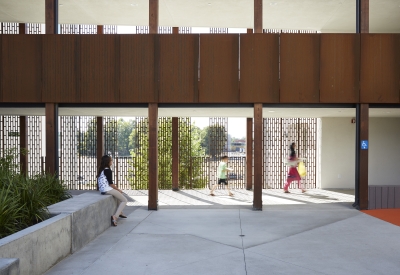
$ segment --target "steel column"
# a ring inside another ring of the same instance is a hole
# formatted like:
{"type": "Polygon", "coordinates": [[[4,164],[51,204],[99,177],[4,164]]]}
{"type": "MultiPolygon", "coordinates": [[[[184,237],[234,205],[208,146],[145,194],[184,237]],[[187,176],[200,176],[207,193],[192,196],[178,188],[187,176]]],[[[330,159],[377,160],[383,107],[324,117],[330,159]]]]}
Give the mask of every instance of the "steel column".
{"type": "Polygon", "coordinates": [[[173,27],[172,29],[172,33],[175,34],[179,34],[179,27],[173,27]]]}
{"type": "Polygon", "coordinates": [[[148,195],[149,193],[148,204],[148,210],[158,210],[158,103],[149,103],[148,109],[149,131],[149,188],[148,195]]]}
{"type": "Polygon", "coordinates": [[[174,191],[178,191],[179,189],[179,118],[177,117],[173,117],[172,120],[172,190],[174,191]]]}
{"type": "Polygon", "coordinates": [[[26,116],[21,116],[19,117],[20,121],[19,125],[20,129],[19,131],[20,145],[20,165],[21,173],[23,173],[28,176],[28,160],[29,156],[27,151],[28,149],[28,117],[26,116]],[[22,153],[25,148],[25,152],[24,154],[22,153]]]}
{"type": "Polygon", "coordinates": [[[263,180],[262,176],[263,164],[263,152],[262,148],[263,134],[263,113],[262,107],[263,107],[261,103],[255,103],[254,106],[254,175],[253,208],[255,210],[262,210],[262,192],[263,180]]]}
{"type": "Polygon", "coordinates": [[[369,0],[356,0],[356,33],[369,33],[369,0]]]}
{"type": "Polygon", "coordinates": [[[253,119],[251,118],[247,118],[246,123],[247,130],[246,133],[246,187],[247,191],[252,189],[253,177],[253,119]]]}
{"type": "Polygon", "coordinates": [[[58,144],[58,104],[52,103],[45,103],[46,127],[46,152],[45,171],[51,174],[55,174],[58,176],[59,163],[58,144]]]}
{"type": "Polygon", "coordinates": [[[149,33],[152,34],[156,34],[158,33],[159,17],[159,0],[149,0],[149,33]]]}
{"type": "Polygon", "coordinates": [[[369,104],[357,104],[356,111],[356,164],[355,187],[355,203],[352,205],[356,208],[362,210],[368,209],[368,149],[361,150],[361,142],[364,140],[368,140],[369,124],[369,104]]]}
{"type": "Polygon", "coordinates": [[[26,24],[24,23],[19,23],[19,34],[26,34],[26,24]]]}
{"type": "MultiPolygon", "coordinates": [[[[96,148],[97,152],[96,151],[97,161],[97,167],[100,167],[101,161],[101,159],[104,154],[104,132],[103,121],[103,117],[98,117],[96,118],[97,128],[97,138],[96,140],[97,144],[96,148]]],[[[98,191],[98,186],[96,183],[96,188],[98,191]]]]}
{"type": "Polygon", "coordinates": [[[97,34],[104,34],[103,28],[104,30],[103,25],[97,25],[97,34]]]}
{"type": "Polygon", "coordinates": [[[58,34],[58,7],[59,5],[58,0],[45,0],[45,16],[46,34],[58,34]]]}
{"type": "Polygon", "coordinates": [[[263,0],[254,0],[254,33],[262,33],[263,31],[263,0]]]}

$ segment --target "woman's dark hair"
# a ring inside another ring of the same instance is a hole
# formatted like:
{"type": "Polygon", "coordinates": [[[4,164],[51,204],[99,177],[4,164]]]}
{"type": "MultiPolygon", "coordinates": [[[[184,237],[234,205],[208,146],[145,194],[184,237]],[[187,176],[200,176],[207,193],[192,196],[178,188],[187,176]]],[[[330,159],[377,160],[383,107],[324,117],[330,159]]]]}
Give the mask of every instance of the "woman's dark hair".
{"type": "Polygon", "coordinates": [[[110,168],[110,163],[112,159],[111,156],[105,155],[104,155],[101,160],[101,163],[98,169],[98,172],[97,177],[99,177],[102,171],[106,168],[110,168]]]}
{"type": "Polygon", "coordinates": [[[296,153],[294,147],[295,143],[293,143],[295,142],[291,143],[290,148],[290,157],[295,157],[296,155],[296,153]]]}

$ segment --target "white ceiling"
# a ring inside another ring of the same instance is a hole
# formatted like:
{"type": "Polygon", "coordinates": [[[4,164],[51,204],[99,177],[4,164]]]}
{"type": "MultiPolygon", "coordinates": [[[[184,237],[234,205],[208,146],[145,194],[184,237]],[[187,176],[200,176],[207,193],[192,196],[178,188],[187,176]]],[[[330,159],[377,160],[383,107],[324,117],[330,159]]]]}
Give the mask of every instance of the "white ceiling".
{"type": "MultiPolygon", "coordinates": [[[[305,29],[323,32],[355,32],[356,10],[356,0],[263,0],[263,29],[305,29]]],[[[196,27],[247,28],[253,28],[253,0],[159,0],[159,26],[196,27]]],[[[105,25],[138,26],[148,25],[149,0],[59,0],[59,23],[64,24],[82,24],[105,25]]],[[[0,0],[0,22],[45,23],[45,0],[0,0]]],[[[370,33],[400,33],[400,0],[369,0],[370,6],[370,33]]]]}
{"type": "MultiPolygon", "coordinates": [[[[280,118],[291,117],[315,118],[328,117],[356,117],[355,108],[275,108],[263,107],[263,117],[276,117],[280,118]]],[[[253,108],[200,108],[159,108],[159,117],[253,117],[253,108]]],[[[106,116],[129,117],[145,117],[149,114],[147,108],[86,108],[59,108],[59,116],[75,115],[84,116],[106,116]]],[[[45,108],[0,108],[0,115],[34,115],[45,116],[45,108]]],[[[369,108],[370,117],[400,117],[400,108],[369,108]]]]}

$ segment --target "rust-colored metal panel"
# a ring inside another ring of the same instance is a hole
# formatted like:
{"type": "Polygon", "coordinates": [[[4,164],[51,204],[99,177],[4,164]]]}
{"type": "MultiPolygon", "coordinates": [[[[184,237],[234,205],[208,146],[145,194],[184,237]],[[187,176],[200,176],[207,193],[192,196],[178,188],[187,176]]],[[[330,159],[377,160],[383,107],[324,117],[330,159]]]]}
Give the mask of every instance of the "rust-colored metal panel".
{"type": "Polygon", "coordinates": [[[43,79],[42,102],[79,102],[80,100],[76,79],[77,67],[77,56],[76,35],[43,35],[43,46],[42,50],[43,62],[43,79]]]}
{"type": "Polygon", "coordinates": [[[319,74],[320,34],[287,34],[284,33],[280,35],[280,102],[285,103],[319,103],[319,74]]]}
{"type": "Polygon", "coordinates": [[[157,102],[158,98],[156,89],[157,80],[155,74],[155,35],[120,35],[120,42],[120,102],[127,103],[140,103],[157,102]]]}
{"type": "Polygon", "coordinates": [[[246,102],[251,103],[255,102],[266,103],[279,103],[279,34],[241,34],[240,39],[240,102],[246,102]]]}
{"type": "Polygon", "coordinates": [[[239,102],[238,64],[239,54],[239,35],[235,34],[226,34],[222,35],[210,34],[200,34],[200,72],[199,95],[199,102],[204,103],[235,103],[239,102]]]}
{"type": "Polygon", "coordinates": [[[358,103],[359,99],[359,80],[360,58],[360,34],[321,34],[320,57],[320,103],[358,103]]]}
{"type": "Polygon", "coordinates": [[[98,102],[119,102],[119,37],[116,35],[80,35],[75,37],[79,42],[78,72],[79,77],[78,80],[79,90],[81,102],[97,103],[98,102]]]}
{"type": "Polygon", "coordinates": [[[160,64],[159,71],[160,78],[159,89],[159,102],[176,103],[187,103],[198,102],[198,63],[199,35],[193,34],[178,35],[159,35],[160,51],[160,64]]]}
{"type": "Polygon", "coordinates": [[[0,35],[0,102],[3,102],[3,78],[2,69],[3,71],[2,66],[3,68],[2,61],[2,35],[0,35]]]}
{"type": "Polygon", "coordinates": [[[3,102],[41,102],[42,68],[42,35],[3,35],[2,42],[2,71],[3,81],[2,85],[3,89],[3,102]]]}
{"type": "Polygon", "coordinates": [[[400,34],[361,34],[361,58],[360,93],[360,102],[365,103],[400,103],[400,34]]]}

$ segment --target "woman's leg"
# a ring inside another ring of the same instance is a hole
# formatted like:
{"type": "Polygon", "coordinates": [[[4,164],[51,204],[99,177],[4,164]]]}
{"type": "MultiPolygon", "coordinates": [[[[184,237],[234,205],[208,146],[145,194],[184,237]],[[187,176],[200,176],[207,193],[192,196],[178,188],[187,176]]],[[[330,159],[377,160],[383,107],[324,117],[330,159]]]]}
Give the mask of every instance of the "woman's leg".
{"type": "Polygon", "coordinates": [[[288,189],[292,181],[292,179],[288,178],[285,184],[283,189],[285,190],[283,191],[288,191],[288,189]]]}
{"type": "Polygon", "coordinates": [[[114,189],[109,191],[108,190],[107,194],[111,194],[112,195],[120,201],[120,202],[114,215],[115,220],[117,220],[119,216],[122,212],[122,211],[125,207],[127,203],[127,198],[122,194],[118,191],[114,189]]]}

